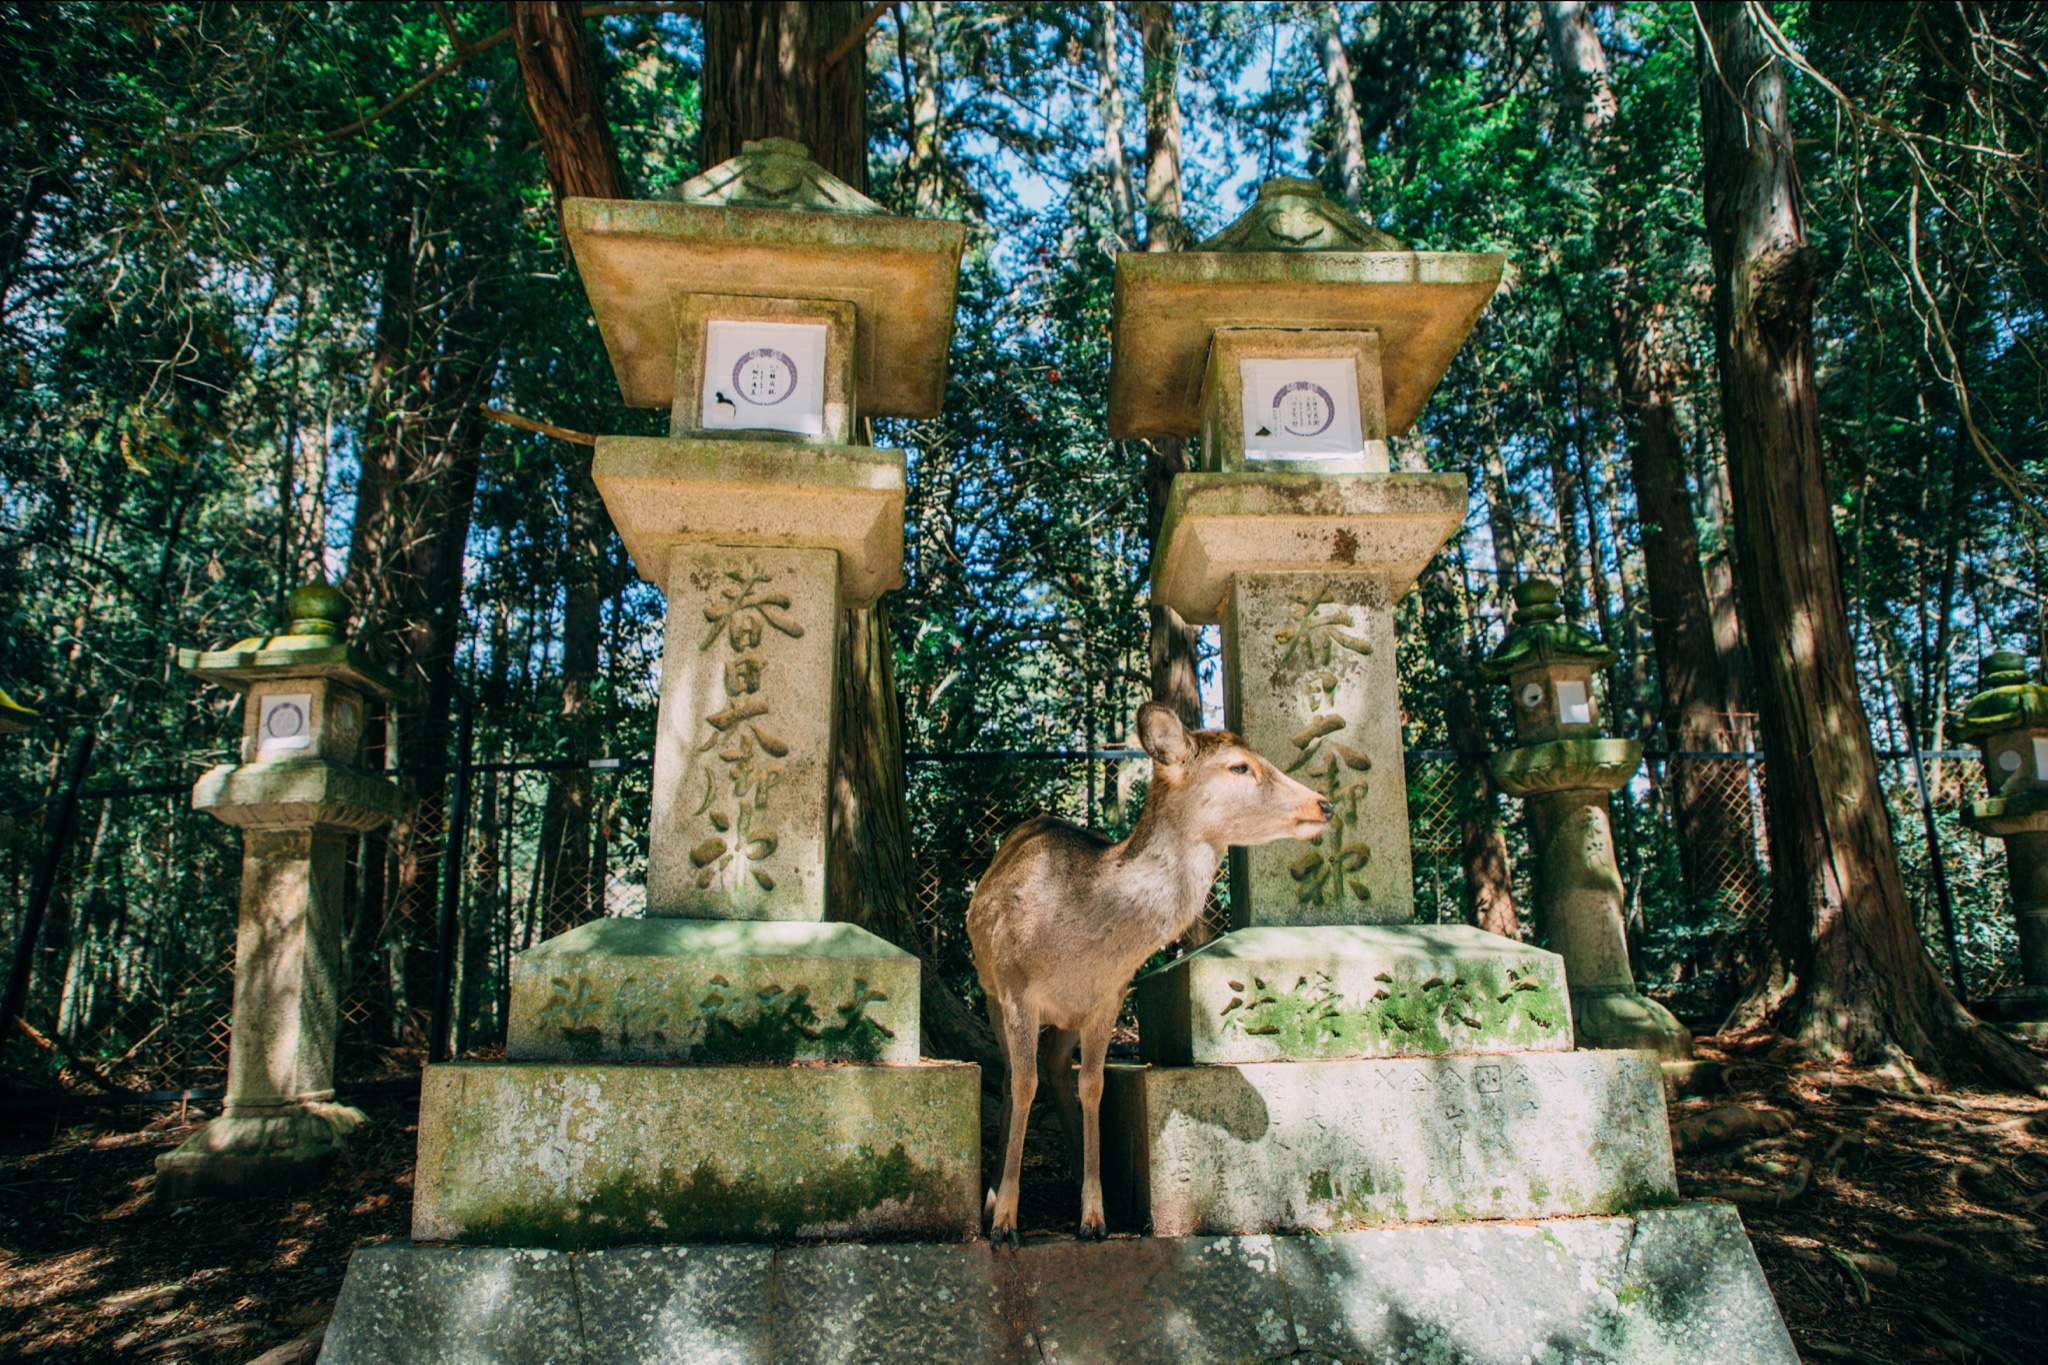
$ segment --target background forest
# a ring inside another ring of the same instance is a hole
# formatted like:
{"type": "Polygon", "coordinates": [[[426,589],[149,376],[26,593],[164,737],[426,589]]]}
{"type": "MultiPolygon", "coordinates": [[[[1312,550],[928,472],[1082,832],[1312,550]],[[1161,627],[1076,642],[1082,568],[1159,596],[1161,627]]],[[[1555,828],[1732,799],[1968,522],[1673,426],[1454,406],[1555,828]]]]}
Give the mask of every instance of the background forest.
{"type": "MultiPolygon", "coordinates": [[[[555,193],[502,4],[394,3],[0,5],[0,682],[43,723],[0,746],[0,938],[13,950],[80,742],[95,735],[84,802],[32,957],[29,1008],[46,1065],[188,1083],[220,1065],[239,858],[233,832],[187,812],[182,794],[237,731],[232,698],[176,671],[172,650],[275,629],[288,589],[324,573],[355,602],[358,636],[421,689],[385,719],[379,762],[406,772],[415,814],[362,845],[351,872],[349,1042],[358,1072],[426,1044],[448,779],[465,732],[476,763],[547,765],[470,775],[452,1027],[457,1050],[495,1039],[505,955],[598,911],[635,908],[662,612],[595,503],[581,432],[659,433],[663,415],[624,408],[557,227],[555,193]]],[[[1488,790],[1477,756],[1506,743],[1505,698],[1476,679],[1525,577],[1558,579],[1567,613],[1620,651],[1604,682],[1613,727],[1657,755],[1618,807],[1638,971],[1698,1028],[1719,1023],[1758,956],[1767,896],[1757,687],[1740,616],[1703,185],[1698,13],[1687,5],[902,3],[843,6],[849,70],[864,56],[867,192],[892,209],[971,225],[944,417],[877,428],[910,456],[906,583],[884,612],[910,798],[901,920],[948,991],[970,991],[957,915],[994,834],[1039,807],[1114,827],[1132,815],[1144,767],[1124,752],[1135,705],[1156,692],[1219,717],[1210,642],[1147,606],[1145,578],[1165,482],[1184,451],[1106,438],[1109,288],[1120,251],[1185,249],[1232,221],[1270,175],[1309,175],[1412,248],[1507,254],[1509,279],[1396,457],[1397,468],[1468,474],[1469,518],[1402,610],[1404,698],[1421,913],[1534,936],[1518,805],[1488,790]]],[[[1974,997],[2014,978],[2001,855],[1956,822],[1982,781],[1949,730],[1990,651],[2043,652],[2043,145],[2048,25],[2030,6],[1802,3],[1774,7],[1811,262],[1820,423],[1857,668],[1909,901],[1940,967],[1974,997]]],[[[604,118],[628,195],[654,198],[701,169],[705,13],[692,2],[581,5],[604,118]]]]}

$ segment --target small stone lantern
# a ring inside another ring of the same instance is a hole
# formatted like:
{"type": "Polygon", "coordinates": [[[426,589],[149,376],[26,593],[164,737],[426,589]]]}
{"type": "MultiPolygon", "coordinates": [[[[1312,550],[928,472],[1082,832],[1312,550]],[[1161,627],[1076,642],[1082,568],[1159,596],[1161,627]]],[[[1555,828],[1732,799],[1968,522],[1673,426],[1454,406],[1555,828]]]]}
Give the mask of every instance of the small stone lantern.
{"type": "Polygon", "coordinates": [[[343,638],[349,603],[337,589],[317,582],[289,594],[289,625],[280,635],[245,639],[218,651],[179,650],[178,663],[186,672],[245,694],[239,762],[212,768],[195,784],[192,807],[243,830],[244,852],[228,1077],[222,1114],[156,1162],[158,1196],[241,1195],[298,1187],[316,1178],[363,1115],[334,1101],[333,1074],[341,981],[343,876],[349,836],[385,824],[401,810],[398,788],[358,767],[369,700],[398,696],[401,686],[343,638]]]}
{"type": "Polygon", "coordinates": [[[1691,1035],[1663,1006],[1637,993],[1628,956],[1622,912],[1624,893],[1615,854],[1609,794],[1633,778],[1642,756],[1635,741],[1603,737],[1591,687],[1593,672],[1613,663],[1617,654],[1594,636],[1562,621],[1555,583],[1532,579],[1516,586],[1514,626],[1481,671],[1487,679],[1508,684],[1518,747],[1494,756],[1488,768],[1501,788],[1528,801],[1538,862],[1537,901],[1552,947],[1564,957],[1577,1039],[1582,1047],[1651,1050],[1671,1062],[1691,1055],[1691,1035]]]}
{"type": "Polygon", "coordinates": [[[2020,948],[2021,985],[2002,989],[1980,1007],[1985,1016],[2029,1038],[2048,1041],[2048,687],[2029,678],[2024,657],[2003,650],[1985,658],[1980,668],[1980,691],[1967,705],[1955,734],[1980,745],[1984,758],[1988,798],[1973,803],[1964,823],[1981,835],[2005,841],[2011,901],[2020,948]]]}
{"type": "Polygon", "coordinates": [[[19,733],[32,728],[40,719],[39,713],[14,701],[4,690],[0,688],[0,734],[19,733]]]}

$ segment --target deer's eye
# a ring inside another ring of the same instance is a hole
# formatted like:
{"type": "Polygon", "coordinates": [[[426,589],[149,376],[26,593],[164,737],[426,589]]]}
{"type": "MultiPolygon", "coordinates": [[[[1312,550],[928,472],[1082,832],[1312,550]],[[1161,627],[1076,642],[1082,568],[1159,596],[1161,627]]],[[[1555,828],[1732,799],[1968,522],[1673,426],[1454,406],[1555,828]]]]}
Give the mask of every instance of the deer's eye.
{"type": "Polygon", "coordinates": [[[1229,771],[1234,774],[1243,775],[1248,775],[1251,770],[1248,763],[1241,762],[1230,765],[1229,771]]]}

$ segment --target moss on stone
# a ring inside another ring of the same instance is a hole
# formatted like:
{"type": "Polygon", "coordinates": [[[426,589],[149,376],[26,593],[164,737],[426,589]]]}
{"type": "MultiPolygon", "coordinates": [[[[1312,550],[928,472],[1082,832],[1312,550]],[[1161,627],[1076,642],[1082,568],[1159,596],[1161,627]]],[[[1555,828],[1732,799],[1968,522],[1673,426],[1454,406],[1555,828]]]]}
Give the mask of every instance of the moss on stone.
{"type": "Polygon", "coordinates": [[[664,1163],[652,1177],[622,1173],[600,1184],[586,1196],[561,1203],[483,1209],[466,1215],[461,1242],[479,1245],[524,1246],[574,1250],[633,1243],[777,1239],[858,1232],[864,1214],[887,1202],[928,1210],[940,1221],[949,1192],[943,1173],[915,1162],[900,1142],[881,1155],[866,1143],[850,1158],[808,1176],[776,1181],[751,1168],[732,1176],[707,1159],[685,1173],[664,1163]]]}
{"type": "Polygon", "coordinates": [[[1300,975],[1285,989],[1254,975],[1247,994],[1222,1009],[1224,1031],[1265,1038],[1289,1058],[1334,1058],[1397,1052],[1435,1054],[1456,1051],[1476,1039],[1532,1046],[1542,1041],[1568,1013],[1555,985],[1508,971],[1502,981],[1433,977],[1423,983],[1401,982],[1385,974],[1375,995],[1360,1003],[1337,990],[1328,977],[1300,975]]]}

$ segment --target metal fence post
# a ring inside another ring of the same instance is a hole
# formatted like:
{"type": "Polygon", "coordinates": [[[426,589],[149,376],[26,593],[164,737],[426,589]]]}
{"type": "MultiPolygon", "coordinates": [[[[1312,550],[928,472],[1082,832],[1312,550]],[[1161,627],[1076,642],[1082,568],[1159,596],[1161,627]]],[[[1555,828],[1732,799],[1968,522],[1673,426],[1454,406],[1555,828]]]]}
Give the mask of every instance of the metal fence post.
{"type": "Polygon", "coordinates": [[[465,698],[459,712],[457,755],[449,791],[439,904],[437,973],[430,1034],[430,1061],[447,1061],[450,1055],[453,1004],[451,1000],[454,960],[458,947],[459,912],[465,861],[470,776],[473,757],[473,703],[465,698]]]}
{"type": "Polygon", "coordinates": [[[0,1051],[4,1051],[13,1034],[15,1021],[23,1015],[36,946],[61,862],[73,828],[82,787],[96,741],[96,730],[86,729],[74,753],[53,828],[29,899],[0,1014],[0,1051]]]}

